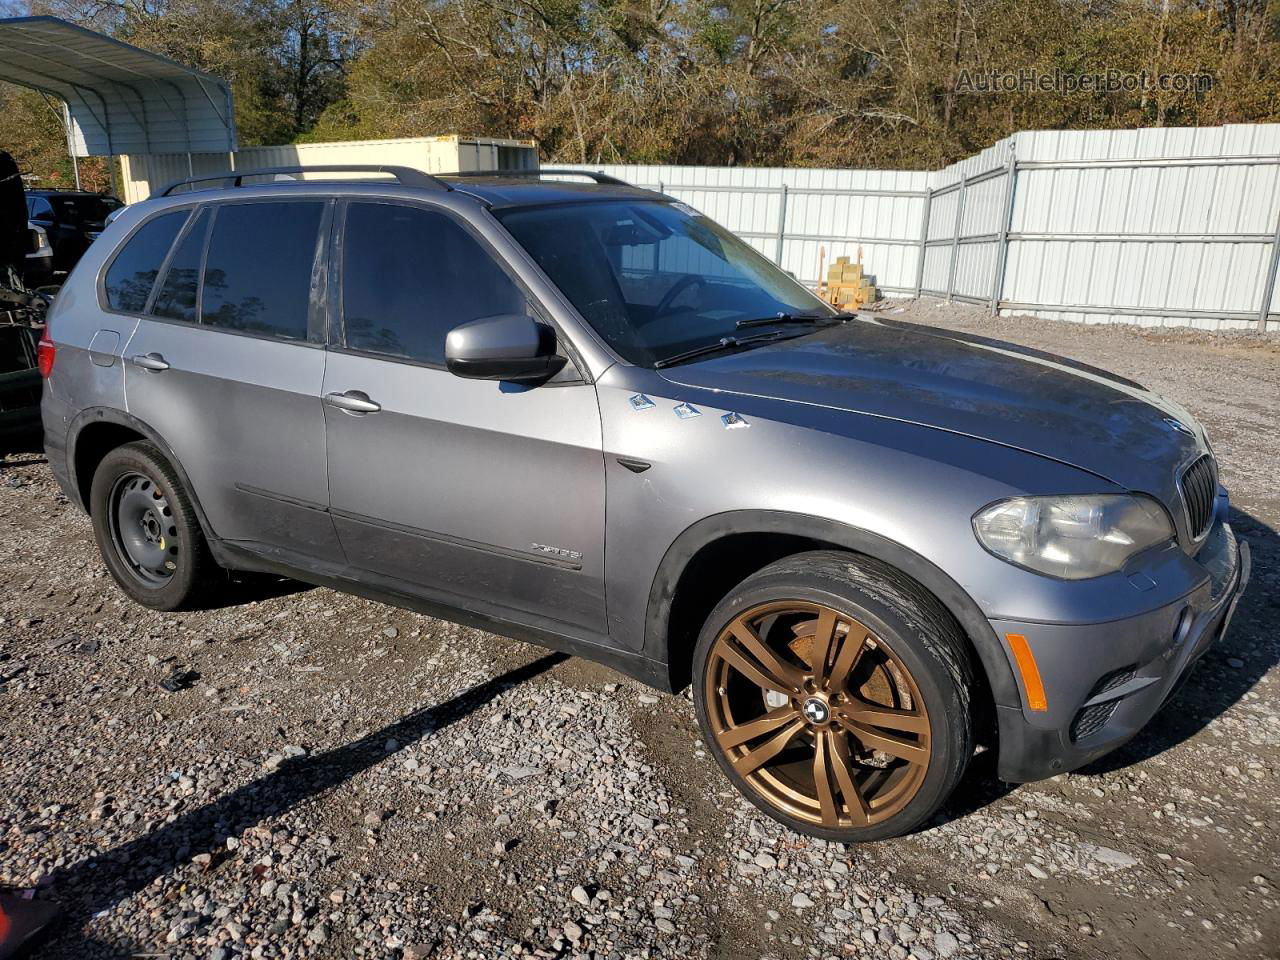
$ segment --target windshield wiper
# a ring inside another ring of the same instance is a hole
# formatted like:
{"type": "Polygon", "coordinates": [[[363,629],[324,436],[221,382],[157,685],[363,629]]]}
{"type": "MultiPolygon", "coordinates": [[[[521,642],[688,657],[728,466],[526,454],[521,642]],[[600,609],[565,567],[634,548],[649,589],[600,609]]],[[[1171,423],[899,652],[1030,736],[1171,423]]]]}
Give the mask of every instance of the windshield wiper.
{"type": "Polygon", "coordinates": [[[705,355],[795,336],[795,332],[781,331],[771,331],[762,334],[746,337],[725,336],[714,342],[679,353],[655,362],[654,367],[661,368],[684,362],[705,355]]]}
{"type": "Polygon", "coordinates": [[[739,320],[734,326],[739,329],[761,326],[788,324],[824,324],[842,322],[855,318],[856,314],[844,312],[831,315],[807,314],[792,314],[782,312],[769,316],[739,320]]]}

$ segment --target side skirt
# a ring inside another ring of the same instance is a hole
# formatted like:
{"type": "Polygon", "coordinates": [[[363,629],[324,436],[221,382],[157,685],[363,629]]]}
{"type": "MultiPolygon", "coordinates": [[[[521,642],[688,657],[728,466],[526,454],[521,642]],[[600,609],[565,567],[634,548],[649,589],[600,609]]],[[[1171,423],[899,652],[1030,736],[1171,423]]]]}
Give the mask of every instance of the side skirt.
{"type": "Polygon", "coordinates": [[[285,552],[259,546],[210,538],[209,545],[216,560],[223,567],[232,570],[268,573],[335,590],[537,645],[603,664],[657,689],[672,693],[668,665],[608,644],[607,638],[591,639],[566,634],[549,627],[514,621],[496,606],[469,599],[466,608],[444,598],[430,598],[418,593],[416,588],[386,576],[331,564],[315,565],[313,561],[304,566],[301,559],[285,552]]]}

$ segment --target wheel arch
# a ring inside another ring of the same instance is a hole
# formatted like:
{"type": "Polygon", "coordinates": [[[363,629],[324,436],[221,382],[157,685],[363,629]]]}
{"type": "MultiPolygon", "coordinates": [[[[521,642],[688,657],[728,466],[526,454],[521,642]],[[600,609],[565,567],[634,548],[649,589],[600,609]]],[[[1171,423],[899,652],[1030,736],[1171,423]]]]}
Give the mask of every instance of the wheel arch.
{"type": "Polygon", "coordinates": [[[150,425],[126,412],[108,407],[92,407],[84,410],[74,418],[68,430],[67,468],[71,488],[77,495],[81,509],[89,511],[89,493],[96,467],[111,450],[130,442],[145,440],[155,445],[178,475],[186,490],[206,538],[213,541],[213,533],[190,479],[169,443],[150,425]]]}
{"type": "Polygon", "coordinates": [[[651,587],[646,614],[646,647],[654,660],[667,664],[671,688],[678,691],[688,683],[691,657],[701,623],[728,590],[756,571],[784,556],[813,549],[841,549],[868,556],[892,566],[937,598],[958,622],[981,669],[995,704],[1020,704],[1018,689],[1009,663],[990,624],[972,598],[945,572],[911,549],[875,533],[819,517],[782,511],[744,510],[713,515],[691,525],[671,544],[659,565],[651,587]],[[718,560],[732,557],[736,560],[700,589],[698,581],[719,567],[718,560]]]}

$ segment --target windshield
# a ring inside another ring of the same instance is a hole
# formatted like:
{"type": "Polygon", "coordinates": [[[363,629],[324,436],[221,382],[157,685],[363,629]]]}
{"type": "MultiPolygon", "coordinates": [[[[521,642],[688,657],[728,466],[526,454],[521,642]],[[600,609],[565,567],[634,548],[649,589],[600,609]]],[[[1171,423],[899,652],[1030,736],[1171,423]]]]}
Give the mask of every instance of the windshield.
{"type": "Polygon", "coordinates": [[[498,212],[501,221],[599,334],[627,361],[646,366],[736,335],[740,323],[785,315],[792,323],[799,317],[832,318],[837,312],[727,230],[683,204],[641,200],[591,202],[498,212]]]}

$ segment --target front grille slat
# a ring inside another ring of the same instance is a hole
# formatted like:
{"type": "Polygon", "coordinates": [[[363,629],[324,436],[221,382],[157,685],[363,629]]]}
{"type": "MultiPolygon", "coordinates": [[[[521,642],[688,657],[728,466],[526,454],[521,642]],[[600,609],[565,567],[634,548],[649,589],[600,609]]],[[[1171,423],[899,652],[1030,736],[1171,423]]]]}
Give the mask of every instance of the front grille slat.
{"type": "Polygon", "coordinates": [[[1193,538],[1200,539],[1207,534],[1212,523],[1217,490],[1216,465],[1212,456],[1206,453],[1185,469],[1179,480],[1189,531],[1193,538]]]}

